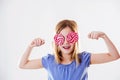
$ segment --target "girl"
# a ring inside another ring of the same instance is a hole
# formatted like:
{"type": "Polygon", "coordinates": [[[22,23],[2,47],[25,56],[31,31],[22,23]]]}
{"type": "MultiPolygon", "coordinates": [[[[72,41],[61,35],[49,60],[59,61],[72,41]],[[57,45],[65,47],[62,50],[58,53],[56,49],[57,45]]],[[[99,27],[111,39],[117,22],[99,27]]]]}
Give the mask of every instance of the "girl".
{"type": "Polygon", "coordinates": [[[98,64],[112,61],[117,59],[120,57],[118,52],[116,48],[106,34],[102,32],[96,31],[92,31],[94,32],[89,33],[88,37],[91,39],[97,39],[102,38],[105,42],[108,49],[108,52],[104,53],[90,53],[85,51],[80,53],[78,50],[78,43],[79,35],[78,37],[77,27],[78,29],[76,22],[72,20],[63,20],[58,23],[56,27],[56,34],[54,37],[54,54],[49,54],[46,56],[42,57],[42,59],[38,59],[30,60],[28,59],[30,55],[32,50],[34,47],[38,47],[44,44],[45,42],[43,39],[39,38],[33,40],[26,50],[22,57],[19,67],[23,69],[37,69],[42,68],[44,67],[48,72],[48,80],[88,80],[88,76],[87,69],[91,64],[98,64]]]}

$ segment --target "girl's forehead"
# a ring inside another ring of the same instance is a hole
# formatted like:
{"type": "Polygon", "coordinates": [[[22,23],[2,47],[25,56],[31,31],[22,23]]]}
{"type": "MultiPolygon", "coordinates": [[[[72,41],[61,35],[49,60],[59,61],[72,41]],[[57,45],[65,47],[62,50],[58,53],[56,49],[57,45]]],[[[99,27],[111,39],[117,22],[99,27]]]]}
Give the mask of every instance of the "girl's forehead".
{"type": "Polygon", "coordinates": [[[65,36],[69,33],[73,31],[68,27],[67,27],[65,28],[62,30],[61,30],[60,34],[64,35],[65,36]]]}

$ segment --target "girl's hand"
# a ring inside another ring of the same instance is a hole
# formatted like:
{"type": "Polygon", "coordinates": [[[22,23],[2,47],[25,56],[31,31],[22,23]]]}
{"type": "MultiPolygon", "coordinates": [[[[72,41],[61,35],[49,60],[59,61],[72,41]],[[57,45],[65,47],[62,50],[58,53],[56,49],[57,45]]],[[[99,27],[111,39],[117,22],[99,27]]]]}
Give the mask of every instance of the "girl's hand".
{"type": "Polygon", "coordinates": [[[33,40],[30,45],[31,48],[40,46],[44,44],[46,42],[44,40],[40,38],[37,38],[33,40]]]}
{"type": "Polygon", "coordinates": [[[103,38],[107,35],[105,33],[98,31],[92,31],[92,32],[88,34],[88,38],[92,39],[96,39],[103,38]]]}

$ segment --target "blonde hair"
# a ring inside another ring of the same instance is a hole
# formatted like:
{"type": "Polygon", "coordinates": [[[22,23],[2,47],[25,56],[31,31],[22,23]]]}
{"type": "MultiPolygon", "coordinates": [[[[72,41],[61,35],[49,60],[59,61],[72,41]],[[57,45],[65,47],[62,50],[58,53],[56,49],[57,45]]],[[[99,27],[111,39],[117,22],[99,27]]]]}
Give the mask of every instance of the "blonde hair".
{"type": "MultiPolygon", "coordinates": [[[[68,27],[74,32],[78,32],[78,27],[75,21],[71,20],[63,20],[61,21],[57,24],[55,29],[56,33],[57,34],[61,32],[64,28],[68,27]]],[[[78,47],[78,42],[76,42],[74,47],[73,52],[71,56],[71,59],[76,61],[77,63],[78,64],[79,64],[81,60],[79,59],[78,54],[79,49],[78,51],[78,49],[79,45],[78,47]]],[[[57,63],[61,63],[62,59],[62,55],[60,50],[57,45],[54,44],[54,49],[55,59],[57,63]]]]}

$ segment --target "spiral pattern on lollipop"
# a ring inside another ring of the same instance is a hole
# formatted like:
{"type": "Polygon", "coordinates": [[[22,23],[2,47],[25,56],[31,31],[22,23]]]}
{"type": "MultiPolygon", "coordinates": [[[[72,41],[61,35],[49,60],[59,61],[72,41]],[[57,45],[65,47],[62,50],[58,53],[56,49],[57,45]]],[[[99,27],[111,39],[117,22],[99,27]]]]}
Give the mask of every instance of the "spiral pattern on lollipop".
{"type": "Polygon", "coordinates": [[[63,35],[61,34],[56,34],[54,37],[55,44],[58,45],[62,45],[64,43],[64,39],[65,40],[63,35]]]}
{"type": "Polygon", "coordinates": [[[70,32],[67,36],[67,41],[70,43],[74,43],[78,41],[78,34],[74,32],[70,32]]]}

